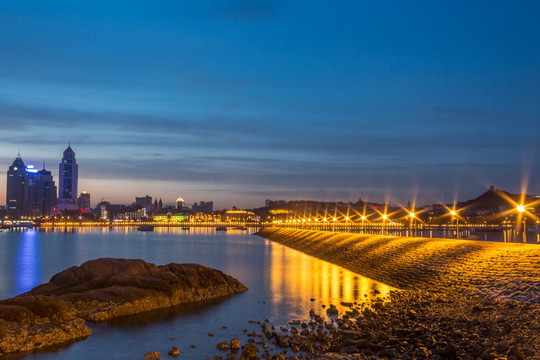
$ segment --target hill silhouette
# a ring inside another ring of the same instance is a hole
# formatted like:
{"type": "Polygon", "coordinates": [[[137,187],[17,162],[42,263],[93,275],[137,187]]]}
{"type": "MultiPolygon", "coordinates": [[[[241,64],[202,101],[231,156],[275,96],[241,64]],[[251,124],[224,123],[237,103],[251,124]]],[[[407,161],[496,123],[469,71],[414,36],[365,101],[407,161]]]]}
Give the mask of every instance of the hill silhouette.
{"type": "MultiPolygon", "coordinates": [[[[490,209],[499,210],[502,208],[509,209],[515,207],[515,203],[521,203],[521,194],[513,194],[503,190],[498,189],[492,186],[485,192],[476,198],[457,204],[461,208],[465,208],[469,210],[490,209]],[[511,199],[514,203],[508,200],[511,199]]],[[[525,195],[525,202],[530,202],[531,195],[525,195]]]]}

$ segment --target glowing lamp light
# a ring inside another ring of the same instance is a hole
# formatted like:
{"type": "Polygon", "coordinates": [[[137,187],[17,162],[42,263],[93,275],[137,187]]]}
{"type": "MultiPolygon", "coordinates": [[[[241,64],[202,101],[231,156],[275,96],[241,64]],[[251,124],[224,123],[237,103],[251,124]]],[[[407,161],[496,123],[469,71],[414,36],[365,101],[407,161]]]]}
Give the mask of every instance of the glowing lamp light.
{"type": "Polygon", "coordinates": [[[361,218],[362,220],[366,220],[366,216],[362,216],[361,218]]]}
{"type": "Polygon", "coordinates": [[[415,213],[412,212],[409,214],[411,218],[414,218],[415,217],[415,213]]]}
{"type": "Polygon", "coordinates": [[[327,218],[325,218],[322,220],[326,222],[327,220],[327,218]]]}
{"type": "Polygon", "coordinates": [[[524,205],[518,205],[517,207],[517,211],[521,213],[522,213],[526,210],[525,209],[524,205]]]}
{"type": "Polygon", "coordinates": [[[457,214],[457,212],[455,210],[451,210],[450,213],[452,216],[456,216],[457,214]]]}
{"type": "Polygon", "coordinates": [[[385,214],[383,214],[382,217],[385,221],[387,219],[387,215],[385,214]]]}
{"type": "Polygon", "coordinates": [[[345,220],[348,221],[349,221],[349,217],[346,217],[345,220]]]}
{"type": "Polygon", "coordinates": [[[335,217],[334,216],[333,221],[336,221],[338,219],[335,217]]]}

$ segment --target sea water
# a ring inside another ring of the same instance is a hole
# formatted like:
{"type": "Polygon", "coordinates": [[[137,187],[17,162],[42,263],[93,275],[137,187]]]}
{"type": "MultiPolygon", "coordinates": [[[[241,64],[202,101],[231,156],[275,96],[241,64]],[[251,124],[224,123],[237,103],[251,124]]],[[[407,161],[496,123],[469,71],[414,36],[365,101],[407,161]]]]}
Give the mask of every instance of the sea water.
{"type": "Polygon", "coordinates": [[[293,319],[308,320],[309,310],[314,309],[317,313],[324,314],[323,305],[368,301],[378,294],[384,297],[392,288],[329,263],[253,235],[251,230],[216,231],[212,228],[192,228],[188,231],[177,228],[155,228],[155,232],[139,232],[132,228],[65,228],[52,231],[5,231],[0,233],[0,299],[8,298],[29,290],[38,284],[46,282],[55,274],[72,266],[77,266],[88,260],[104,257],[136,258],[157,264],[180,263],[196,263],[220,270],[236,278],[250,289],[246,292],[226,297],[128,317],[102,323],[89,323],[93,334],[87,338],[60,349],[15,355],[11,355],[5,358],[44,359],[142,359],[147,352],[160,350],[163,359],[172,346],[180,347],[180,358],[198,360],[225,353],[216,348],[217,342],[228,342],[234,337],[239,337],[242,344],[247,342],[247,330],[260,332],[260,326],[252,322],[268,320],[278,328],[293,319]]]}

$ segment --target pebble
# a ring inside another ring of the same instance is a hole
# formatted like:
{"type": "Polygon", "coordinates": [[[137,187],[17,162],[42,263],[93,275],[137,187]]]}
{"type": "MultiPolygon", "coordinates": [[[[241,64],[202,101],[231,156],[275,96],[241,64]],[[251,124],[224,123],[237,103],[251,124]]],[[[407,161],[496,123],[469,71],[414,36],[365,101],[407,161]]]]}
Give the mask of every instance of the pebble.
{"type": "Polygon", "coordinates": [[[173,346],[171,350],[168,353],[168,355],[175,357],[179,356],[180,352],[178,347],[173,346]]]}
{"type": "Polygon", "coordinates": [[[220,350],[228,350],[230,349],[230,345],[229,344],[224,342],[221,342],[216,345],[216,347],[220,350]]]}
{"type": "Polygon", "coordinates": [[[241,347],[240,343],[239,338],[233,338],[230,343],[230,349],[233,350],[239,350],[241,347]]]}
{"type": "Polygon", "coordinates": [[[151,360],[160,359],[160,352],[158,351],[153,351],[145,354],[144,359],[147,360],[151,360]]]}

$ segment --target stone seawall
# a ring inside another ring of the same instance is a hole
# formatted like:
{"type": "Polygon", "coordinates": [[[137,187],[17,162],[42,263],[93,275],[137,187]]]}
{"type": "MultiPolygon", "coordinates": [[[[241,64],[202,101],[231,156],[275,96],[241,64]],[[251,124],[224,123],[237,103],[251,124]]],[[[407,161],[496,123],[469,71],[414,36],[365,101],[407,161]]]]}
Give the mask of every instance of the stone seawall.
{"type": "Polygon", "coordinates": [[[444,292],[448,291],[500,300],[515,300],[525,303],[540,303],[540,246],[532,244],[503,243],[444,239],[414,238],[306,230],[275,228],[268,228],[260,231],[257,235],[338,265],[357,273],[400,289],[411,290],[419,289],[434,292],[444,292]]]}

